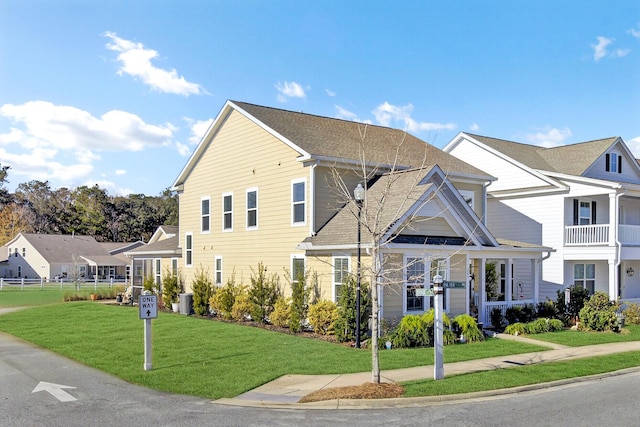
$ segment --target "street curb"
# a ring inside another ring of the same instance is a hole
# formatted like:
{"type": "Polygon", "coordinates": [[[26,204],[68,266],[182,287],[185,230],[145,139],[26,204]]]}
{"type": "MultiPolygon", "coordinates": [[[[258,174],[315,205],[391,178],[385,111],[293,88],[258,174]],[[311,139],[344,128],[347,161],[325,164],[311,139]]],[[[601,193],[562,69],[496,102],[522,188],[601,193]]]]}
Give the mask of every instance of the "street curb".
{"type": "Polygon", "coordinates": [[[512,395],[537,392],[543,390],[571,386],[586,382],[595,381],[627,374],[640,373],[640,366],[610,372],[549,382],[502,389],[449,395],[380,399],[339,399],[306,403],[298,403],[254,401],[226,398],[211,401],[211,403],[232,406],[253,407],[275,409],[297,409],[304,410],[311,409],[324,410],[331,409],[350,410],[400,408],[408,408],[460,403],[462,401],[477,401],[497,399],[512,395]]]}

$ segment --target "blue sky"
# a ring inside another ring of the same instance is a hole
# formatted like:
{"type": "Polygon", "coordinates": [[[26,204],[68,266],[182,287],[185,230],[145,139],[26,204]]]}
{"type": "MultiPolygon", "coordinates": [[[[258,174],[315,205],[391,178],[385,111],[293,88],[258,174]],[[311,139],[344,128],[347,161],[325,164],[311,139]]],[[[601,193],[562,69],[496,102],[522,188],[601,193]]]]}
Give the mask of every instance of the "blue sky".
{"type": "Polygon", "coordinates": [[[441,148],[461,130],[548,147],[620,135],[640,158],[640,1],[576,1],[315,1],[187,0],[183,1],[1,0],[0,5],[0,164],[10,166],[8,190],[31,180],[49,181],[53,189],[97,184],[113,195],[136,193],[156,195],[171,186],[213,118],[228,99],[401,128],[441,148]]]}

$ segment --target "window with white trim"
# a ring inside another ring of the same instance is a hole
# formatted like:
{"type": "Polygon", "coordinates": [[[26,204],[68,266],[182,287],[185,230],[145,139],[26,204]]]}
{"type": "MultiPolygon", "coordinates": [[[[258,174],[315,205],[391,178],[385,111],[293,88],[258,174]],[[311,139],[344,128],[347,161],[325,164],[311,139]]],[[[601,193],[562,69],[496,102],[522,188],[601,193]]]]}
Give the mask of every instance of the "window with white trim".
{"type": "Polygon", "coordinates": [[[419,257],[407,257],[405,261],[405,303],[407,312],[416,311],[425,311],[425,297],[417,295],[416,289],[424,289],[425,285],[425,264],[423,258],[419,257]]]}
{"type": "Polygon", "coordinates": [[[595,264],[574,264],[574,286],[583,288],[587,290],[589,294],[595,293],[595,264]]]}
{"type": "Polygon", "coordinates": [[[464,200],[471,208],[473,211],[474,205],[474,200],[475,192],[467,190],[458,190],[460,194],[464,200]]]}
{"type": "Polygon", "coordinates": [[[607,172],[618,173],[622,173],[622,156],[616,153],[612,152],[606,154],[605,165],[605,169],[607,172]]]}
{"type": "Polygon", "coordinates": [[[171,258],[171,272],[174,277],[177,277],[178,275],[178,258],[171,258]]]}
{"type": "Polygon", "coordinates": [[[203,197],[201,200],[201,232],[206,233],[210,232],[210,197],[203,197]]]}
{"type": "Polygon", "coordinates": [[[155,275],[155,284],[160,286],[161,282],[161,258],[157,258],[153,261],[155,261],[154,271],[155,275]]]}
{"type": "Polygon", "coordinates": [[[222,256],[216,256],[215,259],[215,285],[221,286],[222,284],[222,267],[223,263],[222,262],[222,256]]]}
{"type": "Polygon", "coordinates": [[[185,236],[185,266],[190,267],[192,267],[193,263],[193,237],[192,233],[186,233],[185,236]]]}
{"type": "Polygon", "coordinates": [[[306,182],[303,178],[302,180],[298,180],[292,181],[292,225],[304,225],[306,221],[306,182]]]}
{"type": "Polygon", "coordinates": [[[343,256],[333,256],[333,286],[334,302],[338,302],[340,298],[341,289],[348,277],[350,269],[349,262],[349,257],[343,256]]]}
{"type": "Polygon", "coordinates": [[[291,278],[292,282],[297,283],[300,278],[304,277],[305,271],[305,257],[297,255],[293,255],[291,259],[291,278]]]}
{"type": "Polygon", "coordinates": [[[223,218],[223,231],[233,231],[233,193],[224,193],[222,197],[223,199],[222,204],[223,204],[222,208],[223,218]]]}
{"type": "Polygon", "coordinates": [[[246,196],[246,227],[248,230],[252,229],[256,229],[258,224],[258,192],[256,188],[247,189],[246,196]]]}

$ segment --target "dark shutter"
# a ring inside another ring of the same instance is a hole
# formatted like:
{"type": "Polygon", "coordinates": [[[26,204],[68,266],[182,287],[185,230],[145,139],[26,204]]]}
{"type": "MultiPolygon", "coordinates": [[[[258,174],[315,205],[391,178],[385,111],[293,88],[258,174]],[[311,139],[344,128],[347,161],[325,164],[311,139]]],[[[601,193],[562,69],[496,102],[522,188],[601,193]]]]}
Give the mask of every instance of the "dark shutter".
{"type": "Polygon", "coordinates": [[[591,208],[591,222],[592,224],[596,224],[596,202],[594,201],[592,201],[591,208]]]}
{"type": "Polygon", "coordinates": [[[610,155],[608,152],[606,155],[606,160],[605,169],[607,172],[610,171],[610,155]]]}
{"type": "Polygon", "coordinates": [[[618,173],[622,173],[622,158],[620,155],[618,158],[618,173]]]}
{"type": "Polygon", "coordinates": [[[579,206],[579,202],[578,199],[573,199],[573,225],[578,225],[579,206]]]}

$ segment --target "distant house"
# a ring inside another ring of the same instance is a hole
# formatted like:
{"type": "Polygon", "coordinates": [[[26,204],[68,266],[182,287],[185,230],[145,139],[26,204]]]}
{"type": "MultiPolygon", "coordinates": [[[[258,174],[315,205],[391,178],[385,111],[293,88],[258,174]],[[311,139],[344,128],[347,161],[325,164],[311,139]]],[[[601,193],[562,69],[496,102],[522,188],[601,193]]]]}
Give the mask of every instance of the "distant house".
{"type": "Polygon", "coordinates": [[[311,270],[317,273],[322,297],[336,301],[343,279],[356,273],[358,211],[352,198],[338,197],[334,176],[340,174],[347,196],[359,183],[366,188],[364,222],[377,214],[381,196],[386,198],[385,223],[391,225],[383,232],[380,259],[372,260],[368,255],[373,236],[364,232],[362,238],[362,261],[365,265],[382,261],[386,276],[395,275],[396,286],[384,290],[381,300],[383,318],[391,320],[410,314],[421,314],[432,307],[432,299],[419,290],[431,286],[433,275],[440,274],[445,280],[460,283],[462,287],[446,289],[445,310],[452,314],[479,311],[480,321],[488,322],[485,271],[490,264],[503,274],[495,281],[497,304],[502,309],[512,305],[537,302],[541,261],[550,249],[540,245],[497,239],[486,226],[486,187],[494,178],[482,170],[400,130],[233,101],[227,101],[172,186],[179,194],[179,244],[182,254],[180,261],[188,287],[198,268],[208,271],[215,285],[221,286],[233,277],[237,283],[248,284],[253,271],[260,262],[271,272],[284,276],[283,284],[296,280],[299,272],[311,270]],[[365,181],[362,177],[363,166],[368,173],[365,181]]]}
{"type": "MultiPolygon", "coordinates": [[[[88,280],[97,278],[102,280],[117,279],[125,280],[127,273],[127,263],[118,253],[118,249],[114,247],[108,248],[103,244],[96,241],[93,237],[77,235],[55,235],[20,233],[3,247],[7,259],[0,265],[0,273],[3,278],[17,278],[55,280],[88,280]]],[[[119,243],[119,247],[134,247],[138,244],[127,244],[119,243]]]]}
{"type": "Polygon", "coordinates": [[[169,271],[171,274],[178,275],[179,267],[179,260],[182,256],[182,252],[179,246],[178,230],[177,226],[162,225],[156,230],[147,244],[140,245],[132,249],[121,252],[129,261],[131,268],[132,285],[141,288],[146,277],[153,277],[156,284],[161,285],[161,279],[164,271],[169,271]]]}
{"type": "Polygon", "coordinates": [[[498,177],[488,187],[487,226],[498,236],[555,248],[543,265],[541,296],[555,299],[557,291],[572,285],[584,287],[590,292],[603,291],[612,299],[640,299],[640,166],[621,137],[615,137],[549,148],[461,132],[443,150],[498,177]]]}

